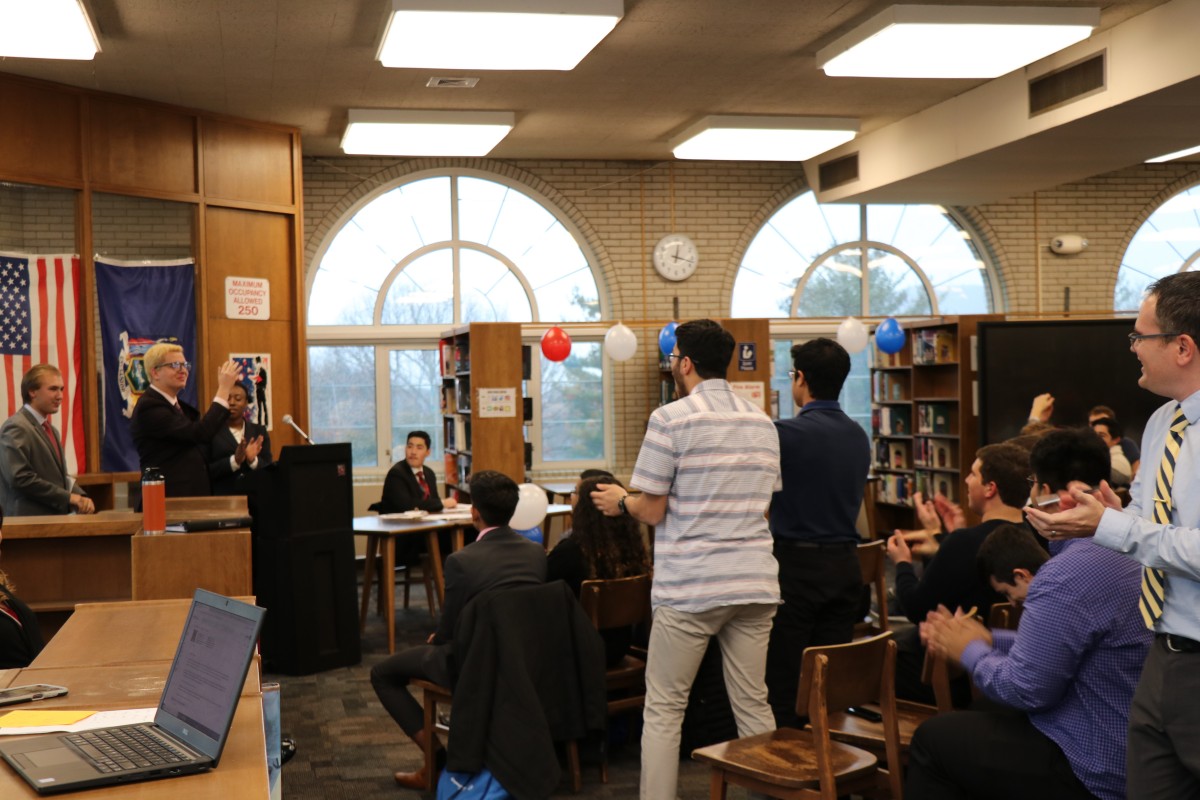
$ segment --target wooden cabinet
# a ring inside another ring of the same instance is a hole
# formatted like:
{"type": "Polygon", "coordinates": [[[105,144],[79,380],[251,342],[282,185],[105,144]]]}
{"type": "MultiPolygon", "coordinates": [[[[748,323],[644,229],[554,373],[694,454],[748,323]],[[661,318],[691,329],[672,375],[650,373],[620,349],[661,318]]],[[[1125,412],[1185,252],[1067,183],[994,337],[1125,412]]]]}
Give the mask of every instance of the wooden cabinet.
{"type": "Polygon", "coordinates": [[[525,421],[530,418],[531,402],[524,391],[530,375],[532,352],[522,345],[520,323],[474,323],[443,334],[440,344],[441,387],[446,485],[463,493],[471,472],[481,470],[494,470],[504,473],[520,484],[524,479],[533,454],[525,436],[525,421]]]}
{"type": "MultiPolygon", "coordinates": [[[[768,320],[753,318],[729,318],[715,320],[734,337],[735,350],[725,377],[740,395],[762,407],[765,413],[771,416],[771,388],[772,366],[774,358],[768,320]]],[[[663,405],[678,399],[669,359],[659,351],[659,390],[658,405],[663,405]]]]}
{"type": "MultiPolygon", "coordinates": [[[[898,353],[888,355],[874,347],[872,353],[872,427],[874,454],[876,530],[917,527],[912,496],[919,491],[927,500],[939,492],[958,504],[963,502],[964,481],[971,468],[978,445],[977,363],[973,354],[977,323],[1001,319],[1002,315],[971,315],[904,323],[908,341],[898,353]]],[[[979,520],[964,506],[969,525],[979,520]]]]}

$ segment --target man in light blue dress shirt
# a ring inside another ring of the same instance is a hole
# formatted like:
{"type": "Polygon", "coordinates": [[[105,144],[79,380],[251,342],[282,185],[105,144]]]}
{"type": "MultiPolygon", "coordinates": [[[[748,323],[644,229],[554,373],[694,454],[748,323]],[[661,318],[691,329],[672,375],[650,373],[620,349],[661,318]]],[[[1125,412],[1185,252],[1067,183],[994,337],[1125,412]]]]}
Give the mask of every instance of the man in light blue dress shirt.
{"type": "Polygon", "coordinates": [[[1142,441],[1142,466],[1131,488],[1132,501],[1124,511],[1108,484],[1101,485],[1100,500],[1081,492],[1072,493],[1079,506],[1053,514],[1029,508],[1028,520],[1051,540],[1094,535],[1096,543],[1132,557],[1162,582],[1142,613],[1156,634],[1131,708],[1128,749],[1128,794],[1129,798],[1200,798],[1200,632],[1200,272],[1172,274],[1152,284],[1137,317],[1130,347],[1143,367],[1139,386],[1169,399],[1147,422],[1142,441]]]}

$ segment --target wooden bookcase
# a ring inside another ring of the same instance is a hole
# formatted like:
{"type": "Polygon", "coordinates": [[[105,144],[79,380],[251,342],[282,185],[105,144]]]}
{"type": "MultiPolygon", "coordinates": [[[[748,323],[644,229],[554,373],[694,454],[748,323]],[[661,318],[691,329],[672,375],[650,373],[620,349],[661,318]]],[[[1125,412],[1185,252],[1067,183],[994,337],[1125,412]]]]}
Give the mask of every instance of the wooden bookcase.
{"type": "Polygon", "coordinates": [[[439,348],[442,381],[441,392],[445,462],[445,479],[447,487],[465,494],[469,475],[476,470],[494,470],[504,473],[518,483],[524,482],[531,455],[526,439],[524,421],[529,418],[530,404],[525,389],[530,373],[531,351],[521,343],[520,323],[473,323],[443,334],[439,348]]]}
{"type": "MultiPolygon", "coordinates": [[[[908,340],[897,354],[887,355],[872,344],[872,421],[875,524],[877,532],[918,526],[911,500],[916,491],[931,499],[937,491],[962,504],[965,477],[969,474],[978,442],[977,368],[973,350],[977,323],[1002,319],[1002,315],[970,315],[918,321],[903,324],[908,340]]],[[[979,522],[966,507],[968,525],[979,522]]]]}

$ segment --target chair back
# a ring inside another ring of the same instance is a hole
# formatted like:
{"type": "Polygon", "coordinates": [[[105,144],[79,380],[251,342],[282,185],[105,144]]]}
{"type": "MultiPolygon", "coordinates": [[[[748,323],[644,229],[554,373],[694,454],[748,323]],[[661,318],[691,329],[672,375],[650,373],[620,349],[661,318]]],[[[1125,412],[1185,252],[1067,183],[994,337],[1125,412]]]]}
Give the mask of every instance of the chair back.
{"type": "Polygon", "coordinates": [[[988,627],[993,629],[1016,630],[1022,613],[1022,608],[1012,603],[997,603],[992,606],[989,614],[988,627]]]}
{"type": "Polygon", "coordinates": [[[857,552],[864,585],[874,586],[874,592],[879,614],[878,632],[884,632],[890,630],[889,626],[886,596],[885,568],[886,560],[886,540],[880,540],[858,545],[857,552]]]}
{"type": "Polygon", "coordinates": [[[579,599],[584,612],[598,630],[631,626],[646,620],[650,614],[651,576],[645,574],[631,577],[612,579],[595,579],[583,581],[581,585],[579,599]]]}

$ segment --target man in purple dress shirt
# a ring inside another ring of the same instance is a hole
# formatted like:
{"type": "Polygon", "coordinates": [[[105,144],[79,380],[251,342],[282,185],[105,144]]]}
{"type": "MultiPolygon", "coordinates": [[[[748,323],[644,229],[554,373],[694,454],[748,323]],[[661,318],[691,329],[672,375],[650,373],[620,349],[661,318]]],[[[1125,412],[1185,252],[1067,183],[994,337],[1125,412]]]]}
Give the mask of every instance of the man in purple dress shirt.
{"type": "MultiPolygon", "coordinates": [[[[930,648],[962,664],[985,697],[1007,708],[996,711],[965,711],[939,716],[923,724],[913,736],[906,795],[927,800],[942,798],[1098,798],[1117,800],[1125,797],[1125,734],[1130,705],[1151,638],[1136,609],[1142,575],[1138,563],[1084,538],[1051,545],[1052,557],[1041,566],[1041,547],[1027,529],[1006,525],[990,534],[979,551],[979,566],[994,587],[1025,608],[1017,631],[989,631],[971,618],[953,616],[944,610],[931,614],[923,632],[930,648]]],[[[1098,486],[1110,470],[1107,448],[1087,428],[1048,433],[1031,452],[1035,496],[1056,493],[1063,507],[1073,502],[1069,490],[1098,486]]]]}

